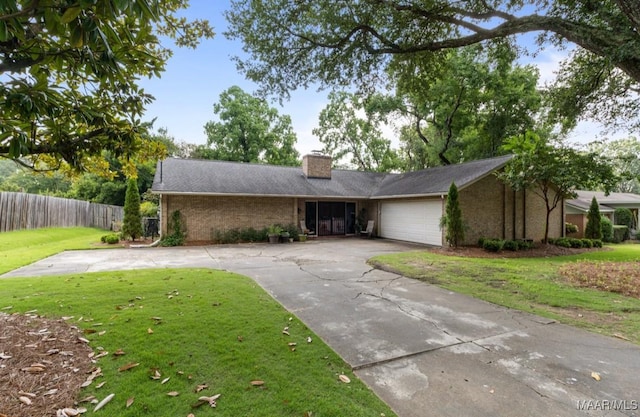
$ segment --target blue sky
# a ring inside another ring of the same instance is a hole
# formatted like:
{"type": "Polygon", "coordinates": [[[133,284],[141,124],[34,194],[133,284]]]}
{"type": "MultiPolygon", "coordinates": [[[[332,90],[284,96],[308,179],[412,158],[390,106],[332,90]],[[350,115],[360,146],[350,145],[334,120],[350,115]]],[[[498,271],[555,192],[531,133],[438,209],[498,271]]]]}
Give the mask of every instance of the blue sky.
{"type": "MultiPolygon", "coordinates": [[[[152,94],[157,100],[147,108],[145,120],[156,118],[154,128],[164,127],[179,142],[202,144],[206,143],[204,124],[215,119],[213,104],[218,101],[221,92],[234,85],[238,85],[250,94],[258,88],[255,84],[246,80],[242,74],[238,73],[231,59],[233,55],[242,54],[242,43],[229,41],[222,35],[227,25],[222,12],[229,7],[229,0],[192,0],[186,16],[208,19],[216,32],[214,39],[203,41],[197,49],[173,48],[175,54],[169,61],[161,78],[147,79],[142,80],[141,84],[148,94],[152,94]]],[[[274,102],[270,104],[281,113],[289,115],[298,138],[296,146],[301,155],[322,148],[322,144],[310,133],[317,125],[319,112],[327,105],[327,93],[313,90],[291,92],[291,99],[282,106],[274,102]]],[[[538,54],[532,63],[538,66],[543,81],[552,79],[553,73],[565,52],[548,49],[538,54]]],[[[594,133],[601,129],[593,123],[581,123],[569,140],[586,143],[595,139],[594,133]]]]}

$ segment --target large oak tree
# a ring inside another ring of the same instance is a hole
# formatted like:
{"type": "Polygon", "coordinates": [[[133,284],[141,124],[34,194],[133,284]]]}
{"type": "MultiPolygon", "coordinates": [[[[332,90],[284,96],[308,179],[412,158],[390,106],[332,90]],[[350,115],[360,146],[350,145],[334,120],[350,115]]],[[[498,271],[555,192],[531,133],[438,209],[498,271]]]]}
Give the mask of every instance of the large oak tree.
{"type": "Polygon", "coordinates": [[[569,129],[579,117],[592,114],[608,122],[617,122],[621,105],[625,114],[632,115],[638,101],[633,94],[640,85],[640,3],[636,0],[463,0],[454,2],[447,0],[362,0],[357,2],[346,0],[232,0],[232,6],[226,17],[231,22],[226,36],[243,41],[248,56],[237,59],[239,68],[250,78],[261,83],[267,91],[285,96],[292,90],[318,83],[321,87],[349,85],[356,83],[369,88],[378,84],[392,60],[427,61],[437,58],[438,51],[498,40],[512,40],[515,36],[527,33],[538,33],[540,46],[547,44],[578,45],[573,59],[565,64],[557,86],[556,107],[558,117],[566,118],[565,124],[569,129]],[[619,101],[615,107],[603,98],[615,99],[624,93],[631,100],[619,101]]]}
{"type": "Polygon", "coordinates": [[[189,6],[187,0],[3,0],[0,4],[0,156],[34,166],[43,160],[48,168],[56,168],[65,163],[76,169],[95,168],[103,150],[109,150],[111,154],[126,159],[137,152],[159,153],[158,142],[144,139],[145,126],[140,119],[145,107],[153,98],[138,86],[140,77],[159,77],[172,52],[161,44],[161,36],[174,37],[177,45],[194,47],[202,37],[213,37],[213,32],[207,21],[197,20],[189,21],[177,14],[189,6]]]}

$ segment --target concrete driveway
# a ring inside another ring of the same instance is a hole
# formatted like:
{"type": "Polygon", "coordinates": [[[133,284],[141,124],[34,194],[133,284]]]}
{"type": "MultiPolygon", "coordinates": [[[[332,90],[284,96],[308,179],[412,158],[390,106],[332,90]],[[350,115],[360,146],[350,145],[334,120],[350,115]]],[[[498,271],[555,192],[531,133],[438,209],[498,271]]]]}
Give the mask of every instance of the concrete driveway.
{"type": "Polygon", "coordinates": [[[350,364],[357,375],[402,417],[423,416],[640,416],[640,347],[624,341],[594,334],[557,323],[551,320],[497,306],[394,274],[373,269],[365,263],[373,255],[420,249],[416,246],[381,240],[339,239],[277,245],[247,245],[84,251],[65,252],[9,273],[2,277],[91,272],[122,269],[178,267],[199,267],[223,269],[249,276],[304,322],[350,364]],[[592,371],[601,375],[599,382],[592,377],[592,371]]]}

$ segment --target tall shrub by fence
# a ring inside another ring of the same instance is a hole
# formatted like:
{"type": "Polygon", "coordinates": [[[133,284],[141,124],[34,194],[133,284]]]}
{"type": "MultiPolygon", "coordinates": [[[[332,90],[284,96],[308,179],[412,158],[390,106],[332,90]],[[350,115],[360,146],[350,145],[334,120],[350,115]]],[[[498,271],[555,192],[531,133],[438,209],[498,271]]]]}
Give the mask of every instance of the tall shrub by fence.
{"type": "Polygon", "coordinates": [[[122,222],[124,214],[123,207],[55,197],[31,194],[10,192],[0,192],[0,232],[24,229],[32,229],[50,227],[93,227],[105,229],[111,229],[113,222],[122,222]]]}

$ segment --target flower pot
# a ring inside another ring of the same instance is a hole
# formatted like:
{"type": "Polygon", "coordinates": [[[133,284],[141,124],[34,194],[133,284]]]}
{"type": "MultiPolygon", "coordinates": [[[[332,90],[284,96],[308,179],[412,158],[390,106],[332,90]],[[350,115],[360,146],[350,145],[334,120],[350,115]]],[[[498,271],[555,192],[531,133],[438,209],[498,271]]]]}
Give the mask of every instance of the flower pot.
{"type": "Polygon", "coordinates": [[[305,234],[299,234],[298,237],[299,237],[299,241],[301,242],[305,242],[307,239],[307,235],[305,234]]]}
{"type": "Polygon", "coordinates": [[[276,234],[272,235],[268,235],[269,244],[270,243],[279,243],[280,237],[280,235],[279,234],[276,234]]]}

